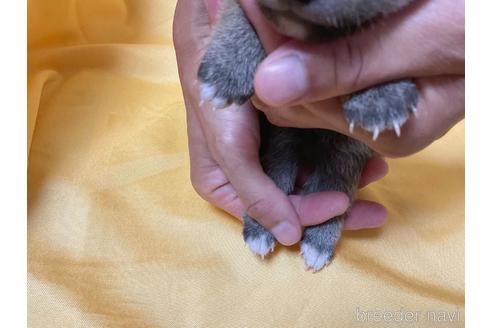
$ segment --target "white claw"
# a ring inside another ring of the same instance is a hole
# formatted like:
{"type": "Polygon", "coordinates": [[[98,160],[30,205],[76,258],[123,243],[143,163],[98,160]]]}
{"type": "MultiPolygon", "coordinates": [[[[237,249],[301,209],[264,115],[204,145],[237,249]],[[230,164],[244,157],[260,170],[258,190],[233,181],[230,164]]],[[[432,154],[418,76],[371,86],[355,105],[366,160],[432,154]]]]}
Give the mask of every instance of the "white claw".
{"type": "Polygon", "coordinates": [[[227,106],[227,102],[226,99],[222,98],[214,98],[212,101],[212,106],[214,111],[218,109],[221,109],[226,107],[227,106]]]}
{"type": "Polygon", "coordinates": [[[313,270],[313,273],[320,271],[324,266],[330,263],[329,258],[330,260],[330,254],[327,252],[320,252],[315,248],[305,243],[301,244],[301,253],[304,259],[306,270],[313,270]]]}
{"type": "Polygon", "coordinates": [[[265,236],[259,236],[261,237],[253,238],[247,238],[246,243],[249,247],[251,251],[255,254],[259,256],[263,259],[268,253],[273,251],[275,244],[270,244],[265,236]]]}
{"type": "Polygon", "coordinates": [[[377,140],[378,137],[380,132],[378,127],[377,126],[373,132],[373,141],[377,140]]]}
{"type": "Polygon", "coordinates": [[[349,125],[349,132],[352,134],[354,132],[355,122],[353,121],[351,121],[349,125]]]}
{"type": "Polygon", "coordinates": [[[394,121],[393,124],[394,129],[397,136],[400,137],[401,133],[400,126],[398,123],[399,122],[394,121]]]}
{"type": "Polygon", "coordinates": [[[205,84],[201,86],[200,95],[201,102],[205,103],[206,102],[210,101],[214,98],[216,90],[215,91],[215,87],[212,86],[207,84],[205,84]]]}

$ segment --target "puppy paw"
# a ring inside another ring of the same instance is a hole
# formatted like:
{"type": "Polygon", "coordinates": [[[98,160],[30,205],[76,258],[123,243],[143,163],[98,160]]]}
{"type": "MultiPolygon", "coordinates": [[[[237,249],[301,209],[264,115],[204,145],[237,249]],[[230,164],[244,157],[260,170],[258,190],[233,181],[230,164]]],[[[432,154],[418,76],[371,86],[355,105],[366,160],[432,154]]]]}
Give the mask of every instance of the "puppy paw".
{"type": "Polygon", "coordinates": [[[322,269],[325,265],[329,264],[334,254],[334,249],[329,249],[327,248],[323,249],[319,249],[313,245],[309,244],[310,243],[303,242],[301,246],[301,253],[304,259],[305,265],[307,269],[316,272],[322,269]]]}
{"type": "Polygon", "coordinates": [[[201,82],[200,89],[200,99],[201,103],[210,103],[214,109],[221,109],[229,106],[234,103],[240,105],[247,101],[253,93],[253,87],[252,76],[246,79],[238,77],[240,67],[234,67],[225,68],[211,59],[207,61],[205,57],[205,61],[203,61],[200,66],[198,74],[199,81],[201,82]]]}
{"type": "Polygon", "coordinates": [[[254,75],[257,67],[266,55],[256,35],[247,25],[240,28],[219,30],[210,45],[202,60],[198,70],[198,79],[200,83],[200,97],[202,103],[210,102],[215,109],[225,108],[234,103],[240,105],[246,102],[252,95],[254,91],[253,86],[254,75]]]}
{"type": "Polygon", "coordinates": [[[373,140],[376,140],[381,132],[385,130],[394,130],[397,136],[400,136],[401,127],[408,119],[411,113],[416,113],[416,108],[418,100],[418,92],[414,82],[407,80],[380,85],[354,94],[348,98],[343,105],[344,113],[349,125],[351,133],[356,126],[360,126],[373,135],[373,140]]]}
{"type": "Polygon", "coordinates": [[[269,252],[273,251],[276,243],[275,237],[255,220],[246,215],[244,218],[244,224],[243,237],[246,243],[254,254],[258,255],[263,259],[269,252]]]}
{"type": "Polygon", "coordinates": [[[197,73],[201,86],[200,95],[202,103],[210,102],[215,109],[225,108],[233,103],[240,105],[246,102],[253,93],[253,79],[258,64],[267,56],[256,33],[237,1],[224,1],[220,14],[216,22],[206,51],[202,59],[197,73]]]}
{"type": "Polygon", "coordinates": [[[343,217],[338,217],[329,220],[323,224],[307,227],[304,231],[304,235],[301,247],[301,253],[304,259],[305,265],[307,269],[316,272],[320,270],[325,266],[330,263],[334,255],[337,243],[341,235],[341,231],[343,227],[343,217]]]}

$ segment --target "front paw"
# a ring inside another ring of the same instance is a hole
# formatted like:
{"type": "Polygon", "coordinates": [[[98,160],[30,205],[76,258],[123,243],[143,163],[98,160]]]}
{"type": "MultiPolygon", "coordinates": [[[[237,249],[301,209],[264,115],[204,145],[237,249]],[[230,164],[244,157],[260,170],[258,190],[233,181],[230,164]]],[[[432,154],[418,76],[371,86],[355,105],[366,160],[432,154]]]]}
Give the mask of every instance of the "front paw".
{"type": "Polygon", "coordinates": [[[250,98],[253,93],[253,73],[248,76],[239,70],[242,70],[237,64],[223,65],[220,58],[208,58],[206,55],[199,68],[198,77],[201,83],[200,88],[200,99],[202,103],[211,102],[213,109],[221,109],[227,107],[233,103],[240,105],[244,103],[250,98]]]}
{"type": "MultiPolygon", "coordinates": [[[[198,78],[201,84],[200,97],[202,103],[210,101],[214,109],[219,109],[227,107],[233,103],[240,105],[246,102],[252,95],[254,91],[253,82],[256,68],[266,55],[259,41],[253,31],[248,27],[243,27],[241,37],[237,41],[233,36],[223,37],[228,31],[221,31],[217,39],[213,40],[201,62],[198,72],[198,78]]],[[[232,30],[233,33],[237,33],[237,30],[232,30]]]]}
{"type": "Polygon", "coordinates": [[[253,79],[258,64],[267,56],[257,35],[237,1],[223,1],[223,5],[213,31],[210,42],[198,70],[198,78],[201,83],[201,92],[200,96],[202,102],[211,102],[215,109],[225,108],[233,103],[240,105],[246,102],[253,93],[253,79]]]}
{"type": "Polygon", "coordinates": [[[381,85],[353,94],[344,102],[343,107],[345,116],[350,126],[351,133],[355,126],[359,126],[373,134],[373,140],[376,140],[382,131],[393,129],[398,136],[400,136],[400,128],[408,119],[411,113],[415,113],[418,100],[418,92],[414,83],[408,80],[394,82],[381,85]]]}
{"type": "Polygon", "coordinates": [[[244,224],[243,237],[246,243],[254,254],[259,255],[262,259],[270,252],[274,249],[276,242],[275,237],[255,220],[246,215],[245,214],[244,218],[244,224]]]}

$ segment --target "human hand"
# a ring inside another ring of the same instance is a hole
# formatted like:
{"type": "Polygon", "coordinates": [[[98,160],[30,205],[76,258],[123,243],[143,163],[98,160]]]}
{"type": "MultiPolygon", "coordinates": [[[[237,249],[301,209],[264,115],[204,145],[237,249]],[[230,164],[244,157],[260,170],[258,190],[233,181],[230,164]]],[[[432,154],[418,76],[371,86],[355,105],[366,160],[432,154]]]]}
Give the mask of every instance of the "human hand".
{"type": "Polygon", "coordinates": [[[271,52],[258,68],[255,78],[255,96],[253,100],[256,107],[264,112],[272,123],[282,126],[332,129],[361,140],[382,155],[395,157],[409,155],[422,149],[440,137],[464,117],[464,61],[465,57],[464,42],[465,31],[464,22],[464,0],[419,0],[401,12],[390,16],[352,36],[322,43],[305,43],[284,38],[278,35],[258,11],[255,0],[241,0],[242,5],[256,29],[267,51],[271,52]],[[419,115],[410,118],[403,128],[399,139],[392,130],[383,134],[374,142],[370,134],[358,128],[351,134],[343,114],[338,97],[378,84],[403,78],[412,78],[419,90],[420,97],[417,109],[419,115]]]}
{"type": "MultiPolygon", "coordinates": [[[[201,1],[191,0],[179,0],[177,4],[173,30],[179,72],[186,107],[192,184],[201,197],[236,217],[241,218],[245,212],[255,218],[264,226],[270,229],[280,243],[287,245],[294,244],[300,240],[302,227],[320,223],[345,212],[349,204],[347,195],[337,192],[323,192],[306,195],[294,195],[286,196],[263,171],[259,159],[259,129],[257,113],[249,103],[214,112],[206,106],[199,105],[196,81],[197,68],[210,31],[206,6],[201,1]],[[287,222],[289,229],[277,228],[281,222],[287,222]]],[[[357,229],[381,226],[386,219],[386,209],[379,204],[368,201],[359,201],[354,204],[350,214],[345,222],[347,229],[357,229]]],[[[387,164],[380,158],[376,158],[368,163],[361,179],[361,187],[381,178],[387,173],[387,164]]],[[[205,1],[209,8],[216,8],[217,1],[205,1]]],[[[210,14],[215,10],[209,9],[210,14]]]]}

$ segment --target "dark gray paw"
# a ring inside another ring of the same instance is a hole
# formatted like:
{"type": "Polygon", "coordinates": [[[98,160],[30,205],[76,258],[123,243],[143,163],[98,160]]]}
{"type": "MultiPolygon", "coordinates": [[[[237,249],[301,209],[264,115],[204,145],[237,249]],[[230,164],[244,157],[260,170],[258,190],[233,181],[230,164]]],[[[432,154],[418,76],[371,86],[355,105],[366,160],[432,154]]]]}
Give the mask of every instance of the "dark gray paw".
{"type": "Polygon", "coordinates": [[[274,249],[276,242],[275,237],[255,220],[246,215],[243,217],[244,223],[243,237],[247,245],[248,245],[252,252],[262,257],[262,258],[274,249]]]}
{"type": "Polygon", "coordinates": [[[338,217],[319,225],[308,227],[304,230],[304,235],[301,247],[301,253],[303,256],[305,262],[306,268],[315,272],[319,271],[326,265],[330,263],[333,257],[337,243],[340,237],[343,226],[343,218],[338,217]]]}
{"type": "Polygon", "coordinates": [[[411,113],[415,113],[418,100],[418,92],[414,83],[408,80],[405,80],[381,85],[353,94],[343,105],[345,116],[350,125],[350,131],[352,132],[355,126],[360,126],[373,134],[373,139],[376,140],[381,131],[393,129],[398,136],[400,135],[400,128],[407,120],[411,113]]]}
{"type": "Polygon", "coordinates": [[[247,101],[253,93],[253,79],[258,64],[265,58],[266,54],[257,35],[237,1],[224,1],[222,8],[209,45],[198,70],[198,78],[201,83],[201,102],[211,102],[215,109],[224,108],[234,103],[240,105],[247,101]]]}
{"type": "Polygon", "coordinates": [[[233,103],[240,105],[247,101],[253,93],[253,79],[254,73],[240,72],[241,69],[247,69],[247,67],[241,68],[238,67],[239,63],[232,64],[225,68],[220,58],[208,58],[206,56],[200,66],[198,73],[198,77],[201,83],[200,90],[201,103],[210,102],[215,110],[227,107],[233,103]]]}

